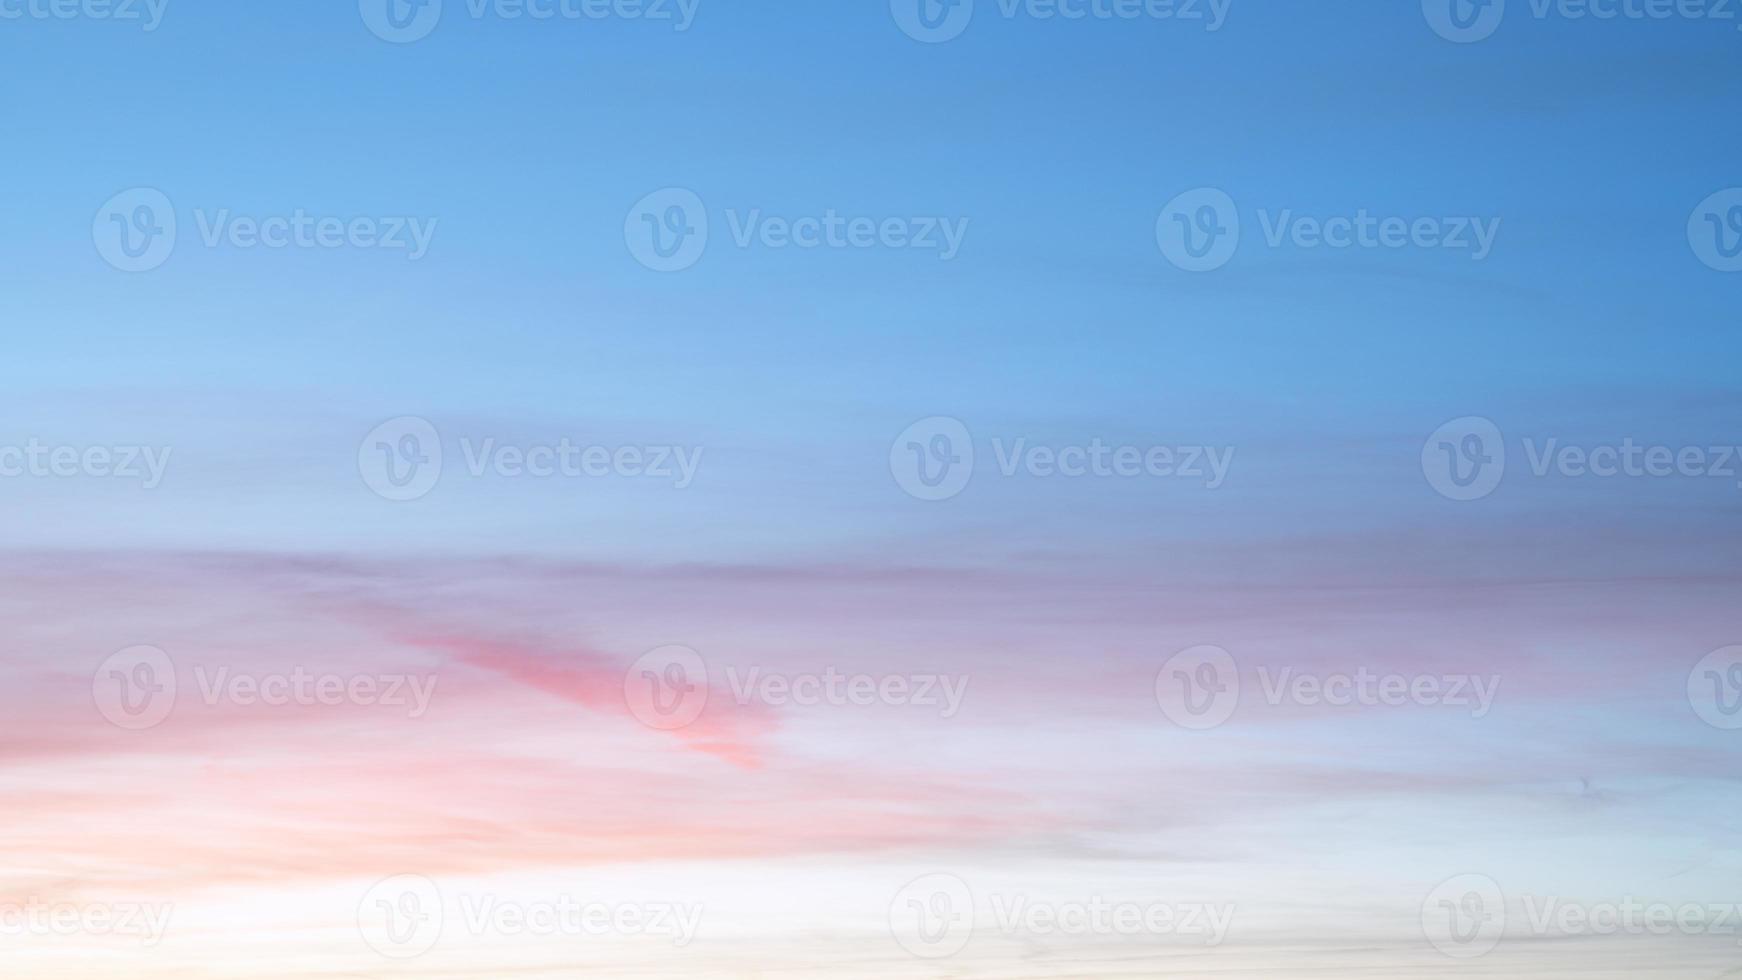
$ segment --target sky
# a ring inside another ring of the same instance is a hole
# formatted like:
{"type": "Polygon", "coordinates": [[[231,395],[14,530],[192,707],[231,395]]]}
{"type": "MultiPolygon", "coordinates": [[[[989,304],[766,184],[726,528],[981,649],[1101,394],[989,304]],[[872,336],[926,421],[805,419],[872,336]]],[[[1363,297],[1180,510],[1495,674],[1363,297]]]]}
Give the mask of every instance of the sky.
{"type": "Polygon", "coordinates": [[[1718,3],[1431,0],[1350,11],[1226,0],[886,0],[810,6],[667,0],[389,0],[270,6],[174,0],[0,0],[0,80],[8,83],[0,187],[0,576],[0,975],[33,978],[905,977],[1720,976],[1735,970],[1742,936],[1742,624],[1738,624],[1742,226],[1741,15],[1718,3]]]}

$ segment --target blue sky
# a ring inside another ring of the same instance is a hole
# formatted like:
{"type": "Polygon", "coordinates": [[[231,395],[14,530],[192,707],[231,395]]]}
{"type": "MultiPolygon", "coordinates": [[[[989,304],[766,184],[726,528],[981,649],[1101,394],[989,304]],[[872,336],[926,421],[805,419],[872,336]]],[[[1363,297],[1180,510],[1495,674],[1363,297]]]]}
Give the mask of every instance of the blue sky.
{"type": "MultiPolygon", "coordinates": [[[[350,911],[369,884],[410,870],[483,891],[622,874],[712,896],[728,926],[671,969],[716,976],[737,962],[856,975],[936,975],[890,943],[889,896],[928,870],[1065,898],[1131,885],[1239,902],[1247,928],[1226,952],[1229,975],[1441,975],[1449,966],[1417,920],[1435,883],[1488,873],[1518,895],[1718,901],[1736,879],[1737,521],[1742,475],[1599,476],[1590,466],[1622,445],[1741,459],[1736,371],[1742,278],[1698,238],[1706,217],[1742,216],[1742,189],[1742,35],[1733,19],[1593,20],[1514,0],[1490,38],[1455,44],[1430,26],[1438,0],[1343,8],[1234,2],[1218,31],[1180,20],[1041,19],[981,0],[959,38],[928,44],[904,34],[891,3],[701,4],[688,31],[640,19],[511,21],[452,0],[426,39],[390,44],[365,24],[373,1],[274,5],[172,0],[155,31],[91,16],[11,18],[0,0],[0,81],[6,82],[0,233],[0,607],[0,713],[25,734],[0,755],[7,846],[41,856],[41,869],[0,871],[0,905],[21,888],[151,888],[185,906],[192,929],[129,975],[356,976],[384,965],[357,944],[350,911]],[[183,700],[150,731],[100,717],[104,660],[144,645],[173,670],[216,663],[252,679],[297,666],[441,675],[430,720],[183,700]],[[974,681],[960,717],[738,700],[703,670],[715,706],[688,727],[650,724],[634,699],[643,658],[672,645],[766,672],[948,670],[974,681]],[[1489,715],[1438,702],[1351,707],[1257,696],[1273,666],[1321,679],[1360,669],[1505,681],[1489,715]],[[780,247],[733,231],[752,216],[956,228],[960,247],[780,247]],[[368,246],[251,248],[233,222],[299,216],[430,230],[427,254],[368,246]],[[1246,698],[1215,733],[1169,712],[1170,664],[1201,646],[1226,648],[1246,698]],[[13,472],[26,448],[169,451],[161,481],[13,472]],[[1362,216],[1445,234],[1485,227],[1493,247],[1311,247],[1317,223],[1362,216]],[[1224,265],[1195,272],[1170,235],[1205,188],[1227,195],[1241,238],[1224,265]],[[696,195],[709,233],[692,265],[659,272],[638,232],[676,190],[696,195]],[[140,188],[166,196],[177,236],[160,264],[127,272],[110,235],[139,216],[140,188]],[[523,477],[528,460],[570,444],[634,453],[605,477],[523,477]],[[1061,476],[1093,446],[1152,468],[1139,475],[1061,476]],[[695,454],[694,481],[626,472],[669,450],[695,454]]],[[[1734,937],[1702,935],[1671,944],[1509,943],[1487,966],[1707,976],[1734,960],[1734,937]]],[[[645,949],[519,947],[513,964],[487,942],[418,959],[404,975],[558,975],[646,966],[645,949]]],[[[1110,971],[1108,951],[980,940],[956,963],[963,976],[1110,971]]],[[[1124,961],[1150,974],[1177,949],[1146,949],[1124,961]]]]}

